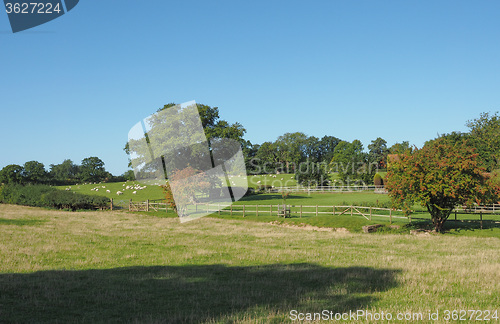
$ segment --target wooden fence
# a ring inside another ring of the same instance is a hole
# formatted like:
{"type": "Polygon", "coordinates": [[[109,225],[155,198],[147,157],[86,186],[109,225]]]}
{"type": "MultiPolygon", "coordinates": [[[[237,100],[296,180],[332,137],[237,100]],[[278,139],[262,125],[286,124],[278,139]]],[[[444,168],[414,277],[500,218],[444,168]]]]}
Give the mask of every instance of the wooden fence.
{"type": "MultiPolygon", "coordinates": [[[[361,216],[371,221],[373,217],[388,217],[391,223],[393,218],[409,219],[402,215],[404,211],[386,208],[355,206],[324,206],[316,205],[312,206],[304,205],[285,205],[281,204],[275,205],[240,205],[233,204],[225,208],[219,204],[197,204],[189,207],[196,213],[217,213],[220,215],[222,211],[231,215],[240,213],[243,217],[251,215],[260,216],[270,216],[287,217],[296,216],[301,217],[306,216],[333,215],[340,215],[361,216]]],[[[165,200],[150,200],[135,202],[129,200],[129,211],[157,211],[162,210],[169,211],[165,200]]]]}
{"type": "Polygon", "coordinates": [[[142,201],[137,202],[133,202],[130,198],[129,205],[129,211],[158,211],[163,210],[168,211],[167,203],[163,200],[148,200],[141,202],[142,201]]]}
{"type": "MultiPolygon", "coordinates": [[[[189,209],[195,213],[202,213],[206,214],[215,213],[229,213],[231,216],[235,214],[241,214],[243,218],[250,215],[259,216],[295,217],[329,215],[340,215],[361,216],[368,220],[372,220],[372,217],[382,217],[389,218],[390,224],[395,219],[408,219],[411,223],[412,219],[411,213],[408,217],[404,216],[403,211],[394,209],[387,208],[356,206],[325,206],[315,205],[311,206],[305,205],[285,205],[281,204],[273,205],[240,205],[233,204],[225,208],[220,204],[205,204],[201,203],[189,207],[189,209]]],[[[500,214],[500,204],[493,205],[468,207],[464,206],[458,207],[454,209],[454,220],[452,215],[449,220],[460,221],[476,221],[480,222],[480,228],[483,229],[483,214],[500,214]],[[478,219],[457,220],[457,214],[466,214],[479,215],[478,219]]],[[[134,202],[131,199],[128,204],[129,211],[158,211],[163,210],[166,212],[170,209],[164,200],[150,200],[134,202]]],[[[113,200],[111,200],[111,209],[113,209],[113,200]]]]}
{"type": "Polygon", "coordinates": [[[382,186],[369,186],[329,186],[307,187],[302,187],[298,186],[294,187],[277,187],[269,189],[270,192],[279,192],[286,191],[284,192],[307,193],[313,193],[336,192],[350,192],[369,191],[373,191],[376,193],[387,193],[387,190],[382,186]]]}
{"type": "Polygon", "coordinates": [[[454,211],[456,215],[457,211],[459,213],[472,213],[476,214],[481,213],[500,213],[500,204],[494,204],[492,205],[475,205],[470,207],[464,206],[460,206],[455,208],[454,211]]]}
{"type": "MultiPolygon", "coordinates": [[[[280,205],[232,205],[227,208],[222,210],[222,212],[229,212],[231,216],[235,213],[240,213],[244,217],[250,214],[257,216],[261,215],[274,216],[296,216],[300,217],[307,216],[332,215],[339,215],[362,216],[368,220],[372,220],[372,217],[384,217],[389,218],[391,223],[393,218],[409,219],[405,216],[403,216],[403,210],[395,210],[388,208],[369,207],[357,206],[324,206],[316,205],[312,206],[304,205],[280,205]]],[[[214,208],[213,212],[217,212],[217,208],[214,208]]]]}

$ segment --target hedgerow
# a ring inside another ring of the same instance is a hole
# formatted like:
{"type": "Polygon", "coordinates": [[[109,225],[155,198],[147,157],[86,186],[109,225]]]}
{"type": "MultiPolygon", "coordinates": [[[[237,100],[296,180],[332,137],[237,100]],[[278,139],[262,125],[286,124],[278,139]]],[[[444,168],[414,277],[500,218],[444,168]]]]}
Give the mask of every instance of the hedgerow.
{"type": "Polygon", "coordinates": [[[109,204],[110,200],[109,198],[100,196],[93,196],[67,191],[62,191],[47,185],[33,185],[5,184],[0,186],[0,202],[4,203],[38,207],[47,207],[51,208],[75,210],[82,209],[87,209],[104,208],[109,204]]]}

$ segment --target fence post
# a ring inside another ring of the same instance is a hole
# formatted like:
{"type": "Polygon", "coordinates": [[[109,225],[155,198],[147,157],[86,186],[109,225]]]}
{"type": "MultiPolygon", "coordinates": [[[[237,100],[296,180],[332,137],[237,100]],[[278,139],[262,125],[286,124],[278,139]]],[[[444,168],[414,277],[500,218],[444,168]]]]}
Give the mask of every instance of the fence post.
{"type": "Polygon", "coordinates": [[[148,213],[149,209],[149,199],[147,199],[146,204],[146,210],[148,213]]]}
{"type": "Polygon", "coordinates": [[[300,218],[302,218],[302,213],[303,205],[300,205],[300,218]]]}
{"type": "Polygon", "coordinates": [[[370,207],[370,222],[372,219],[372,207],[370,207]]]}
{"type": "Polygon", "coordinates": [[[113,198],[110,198],[110,209],[112,212],[113,208],[113,198]]]}
{"type": "Polygon", "coordinates": [[[245,205],[243,205],[243,217],[245,217],[245,205]]]}
{"type": "Polygon", "coordinates": [[[455,221],[457,221],[457,211],[455,208],[455,221]]]}
{"type": "Polygon", "coordinates": [[[230,208],[230,216],[232,216],[233,212],[233,206],[231,203],[230,208]]]}
{"type": "Polygon", "coordinates": [[[483,222],[482,215],[482,211],[480,211],[480,225],[481,231],[483,228],[483,222]]]}
{"type": "Polygon", "coordinates": [[[129,211],[131,211],[132,199],[130,199],[129,202],[129,211]]]}
{"type": "Polygon", "coordinates": [[[390,224],[392,224],[392,209],[390,209],[390,224]]]}
{"type": "Polygon", "coordinates": [[[272,216],[272,203],[270,206],[270,216],[272,216]]]}
{"type": "Polygon", "coordinates": [[[334,217],[336,213],[335,210],[335,206],[333,206],[333,213],[334,217]]]}
{"type": "Polygon", "coordinates": [[[258,205],[256,205],[256,215],[258,218],[258,205]]]}
{"type": "Polygon", "coordinates": [[[350,213],[351,211],[351,216],[353,216],[353,207],[352,204],[350,208],[351,208],[350,213]]]}
{"type": "Polygon", "coordinates": [[[318,216],[318,205],[316,205],[316,216],[318,216]]]}

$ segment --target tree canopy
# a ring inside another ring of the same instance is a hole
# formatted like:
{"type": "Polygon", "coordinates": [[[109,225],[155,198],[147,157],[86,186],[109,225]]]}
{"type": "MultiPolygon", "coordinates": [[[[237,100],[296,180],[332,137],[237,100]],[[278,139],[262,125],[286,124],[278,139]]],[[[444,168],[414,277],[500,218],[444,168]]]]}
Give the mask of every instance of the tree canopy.
{"type": "Polygon", "coordinates": [[[479,118],[474,119],[467,122],[466,125],[470,129],[468,136],[470,144],[476,148],[483,166],[489,171],[497,169],[500,162],[500,117],[497,113],[493,114],[487,113],[482,113],[479,118]]]}
{"type": "Polygon", "coordinates": [[[82,160],[82,164],[80,170],[79,176],[82,181],[99,182],[103,181],[111,176],[105,169],[103,161],[97,157],[89,157],[82,160]]]}
{"type": "Polygon", "coordinates": [[[341,141],[336,147],[330,165],[332,170],[338,173],[340,179],[343,185],[364,184],[373,182],[373,177],[377,169],[376,165],[371,165],[368,158],[368,154],[364,152],[362,143],[357,139],[352,142],[341,141]]]}
{"type": "Polygon", "coordinates": [[[485,173],[486,169],[480,165],[477,152],[464,141],[452,144],[442,137],[427,143],[423,148],[408,152],[399,155],[399,159],[392,160],[387,176],[388,181],[386,185],[394,207],[405,209],[408,213],[415,202],[419,202],[422,206],[426,207],[430,214],[436,231],[443,232],[443,226],[453,209],[458,205],[465,205],[494,203],[499,200],[500,187],[485,173]]]}

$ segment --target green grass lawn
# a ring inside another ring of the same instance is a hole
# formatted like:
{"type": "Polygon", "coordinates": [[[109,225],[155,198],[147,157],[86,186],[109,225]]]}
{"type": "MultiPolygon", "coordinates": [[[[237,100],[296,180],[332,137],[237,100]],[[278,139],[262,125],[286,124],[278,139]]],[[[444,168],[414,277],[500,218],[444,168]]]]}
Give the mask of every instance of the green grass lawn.
{"type": "MultiPolygon", "coordinates": [[[[182,224],[174,217],[158,217],[152,214],[120,212],[66,212],[0,204],[0,322],[77,323],[102,323],[115,322],[160,323],[204,322],[211,323],[277,323],[290,322],[290,312],[320,312],[326,309],[335,312],[363,310],[374,312],[423,314],[439,311],[439,319],[433,323],[448,323],[444,318],[444,310],[469,309],[500,311],[500,239],[445,235],[416,236],[410,235],[383,235],[325,232],[283,227],[254,222],[206,217],[182,224]]],[[[360,319],[351,322],[370,322],[360,319]]]]}

